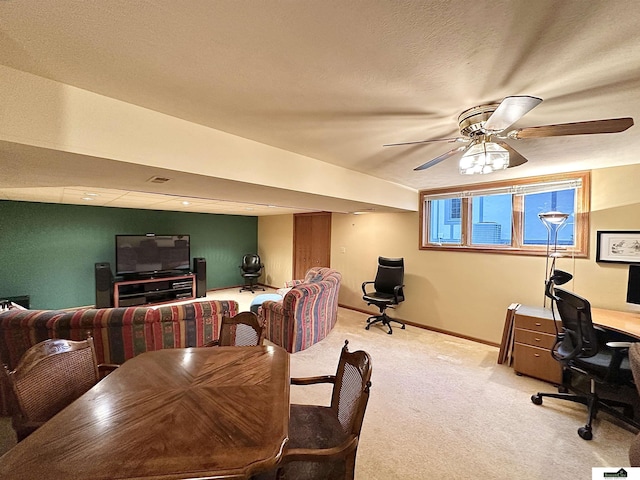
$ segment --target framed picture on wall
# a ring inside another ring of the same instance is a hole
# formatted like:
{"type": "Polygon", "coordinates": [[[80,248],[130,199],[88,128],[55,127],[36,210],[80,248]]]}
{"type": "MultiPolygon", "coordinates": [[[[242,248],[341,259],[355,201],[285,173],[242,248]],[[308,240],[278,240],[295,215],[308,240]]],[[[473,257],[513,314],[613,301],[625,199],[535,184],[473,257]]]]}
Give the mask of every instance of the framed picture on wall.
{"type": "Polygon", "coordinates": [[[630,263],[640,263],[640,231],[597,231],[597,241],[596,262],[632,264],[630,263]]]}

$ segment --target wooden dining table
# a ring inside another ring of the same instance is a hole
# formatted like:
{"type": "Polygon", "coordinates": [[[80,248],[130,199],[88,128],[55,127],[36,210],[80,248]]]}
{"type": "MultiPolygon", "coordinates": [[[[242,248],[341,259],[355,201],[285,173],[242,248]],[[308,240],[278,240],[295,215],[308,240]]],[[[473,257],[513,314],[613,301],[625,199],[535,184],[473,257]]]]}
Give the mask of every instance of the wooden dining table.
{"type": "Polygon", "coordinates": [[[251,475],[275,467],[288,439],[289,403],[289,357],[287,351],[275,346],[254,347],[224,347],[169,349],[144,353],[129,360],[0,458],[0,478],[4,480],[25,479],[136,479],[247,478],[251,475]]]}

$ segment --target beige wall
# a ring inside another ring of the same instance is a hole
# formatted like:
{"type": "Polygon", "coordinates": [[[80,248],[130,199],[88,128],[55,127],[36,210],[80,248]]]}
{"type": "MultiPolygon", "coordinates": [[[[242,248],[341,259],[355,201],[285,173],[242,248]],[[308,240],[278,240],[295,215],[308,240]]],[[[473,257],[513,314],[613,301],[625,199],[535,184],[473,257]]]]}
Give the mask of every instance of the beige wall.
{"type": "Polygon", "coordinates": [[[292,279],[293,265],[293,215],[277,215],[275,216],[269,216],[259,217],[258,222],[258,252],[264,265],[264,274],[260,281],[267,285],[279,288],[284,286],[284,282],[292,279]]]}
{"type": "Polygon", "coordinates": [[[78,154],[173,170],[178,166],[182,172],[270,187],[321,195],[330,198],[347,199],[408,209],[414,208],[416,193],[413,189],[301,155],[187,121],[78,88],[0,65],[0,140],[78,154]],[[332,182],[318,182],[317,178],[331,178],[332,182]],[[229,168],[239,164],[242,168],[229,168]]]}
{"type": "MultiPolygon", "coordinates": [[[[418,249],[418,231],[419,219],[417,213],[393,214],[333,215],[332,234],[332,266],[344,275],[339,299],[341,304],[375,312],[376,308],[366,307],[361,298],[361,282],[374,279],[378,255],[405,258],[405,301],[391,314],[403,319],[496,344],[500,342],[506,309],[511,302],[543,306],[545,258],[466,252],[422,251],[418,249]]],[[[589,259],[559,258],[556,267],[573,273],[575,277],[566,287],[587,298],[597,307],[640,312],[640,306],[627,304],[625,300],[628,265],[595,263],[596,235],[597,230],[640,230],[640,190],[636,184],[640,174],[640,164],[592,171],[592,208],[589,259]]],[[[270,256],[274,271],[266,273],[279,281],[291,273],[292,231],[292,216],[261,217],[259,224],[259,245],[266,259],[270,256]]]]}

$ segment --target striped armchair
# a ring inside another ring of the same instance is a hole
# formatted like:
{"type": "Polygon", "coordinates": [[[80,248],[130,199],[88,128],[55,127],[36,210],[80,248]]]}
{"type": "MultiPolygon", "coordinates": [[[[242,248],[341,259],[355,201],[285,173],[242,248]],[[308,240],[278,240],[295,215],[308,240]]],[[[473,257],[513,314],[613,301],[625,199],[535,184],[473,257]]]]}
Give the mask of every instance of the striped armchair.
{"type": "Polygon", "coordinates": [[[262,305],[260,312],[263,322],[266,339],[284,348],[291,353],[303,350],[325,338],[333,328],[337,319],[338,296],[341,280],[341,274],[335,270],[324,267],[315,267],[308,271],[304,280],[293,280],[287,284],[288,289],[283,289],[283,301],[265,301],[262,305]]]}

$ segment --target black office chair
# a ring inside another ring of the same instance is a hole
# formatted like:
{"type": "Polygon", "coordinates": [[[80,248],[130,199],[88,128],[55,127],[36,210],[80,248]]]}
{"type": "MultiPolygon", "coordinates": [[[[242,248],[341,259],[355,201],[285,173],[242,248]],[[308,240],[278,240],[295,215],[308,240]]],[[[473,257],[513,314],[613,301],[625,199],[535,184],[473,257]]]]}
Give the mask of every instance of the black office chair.
{"type": "Polygon", "coordinates": [[[249,291],[253,294],[255,290],[265,290],[263,287],[256,285],[258,279],[262,273],[263,265],[258,254],[244,254],[240,268],[242,277],[244,278],[245,284],[240,290],[240,292],[249,291]]]}
{"type": "Polygon", "coordinates": [[[392,321],[400,324],[402,329],[405,329],[405,324],[398,320],[386,316],[386,308],[392,308],[405,300],[403,291],[404,265],[403,258],[394,258],[378,257],[378,268],[375,280],[362,283],[363,299],[369,305],[376,305],[380,310],[380,314],[369,317],[365,328],[368,330],[371,325],[379,322],[388,327],[388,335],[393,333],[391,325],[392,321]],[[366,285],[373,284],[374,292],[367,292],[366,285]]]}
{"type": "Polygon", "coordinates": [[[579,436],[586,440],[592,439],[592,423],[599,411],[603,411],[640,430],[640,424],[633,420],[633,408],[631,404],[615,400],[605,399],[599,396],[596,390],[597,384],[605,384],[614,388],[626,385],[633,387],[632,375],[629,363],[628,352],[629,342],[607,342],[605,331],[595,328],[592,322],[590,305],[587,300],[571,292],[550,285],[555,277],[551,277],[546,290],[558,312],[562,323],[562,331],[557,334],[556,342],[550,353],[563,367],[563,384],[559,389],[559,393],[537,393],[530,398],[535,405],[541,405],[544,397],[555,398],[579,403],[588,407],[588,416],[586,425],[578,429],[579,436]],[[577,386],[573,384],[571,376],[577,372],[590,382],[589,392],[584,392],[577,386]],[[577,391],[577,394],[565,393],[569,390],[577,391]]]}

